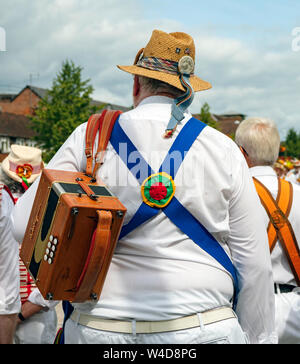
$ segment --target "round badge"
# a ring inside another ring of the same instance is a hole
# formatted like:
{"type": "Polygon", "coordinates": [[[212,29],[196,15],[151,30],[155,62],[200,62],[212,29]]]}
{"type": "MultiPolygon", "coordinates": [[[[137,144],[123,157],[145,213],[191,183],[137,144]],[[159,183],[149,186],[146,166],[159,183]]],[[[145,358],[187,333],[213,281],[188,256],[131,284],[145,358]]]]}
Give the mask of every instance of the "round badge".
{"type": "Polygon", "coordinates": [[[173,180],[171,176],[164,172],[160,172],[152,175],[147,178],[142,184],[141,188],[141,192],[143,200],[146,204],[152,207],[162,208],[168,205],[174,195],[175,191],[175,185],[173,180]]]}
{"type": "Polygon", "coordinates": [[[185,74],[189,75],[193,73],[194,69],[194,62],[191,56],[186,55],[181,58],[178,63],[178,69],[181,74],[185,74]]]}

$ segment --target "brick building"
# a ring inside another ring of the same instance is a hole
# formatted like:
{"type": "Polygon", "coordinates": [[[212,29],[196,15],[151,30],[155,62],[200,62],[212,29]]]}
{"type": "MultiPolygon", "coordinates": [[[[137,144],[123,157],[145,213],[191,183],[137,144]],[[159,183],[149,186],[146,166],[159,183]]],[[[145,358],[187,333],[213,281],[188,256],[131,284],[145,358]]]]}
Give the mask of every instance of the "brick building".
{"type": "MultiPolygon", "coordinates": [[[[25,145],[35,145],[35,143],[32,139],[35,133],[29,128],[29,120],[28,115],[33,115],[36,108],[40,100],[45,97],[48,90],[43,88],[27,85],[18,94],[0,94],[0,163],[3,158],[3,154],[6,155],[10,150],[10,145],[15,143],[25,145]]],[[[239,124],[245,117],[245,115],[232,113],[219,115],[215,114],[211,114],[212,118],[217,121],[220,131],[231,137],[233,136],[239,124]]],[[[95,100],[92,100],[91,104],[99,107],[99,110],[104,107],[108,109],[127,111],[132,108],[103,102],[95,100]]],[[[199,119],[199,114],[194,114],[195,117],[199,119]]]]}
{"type": "Polygon", "coordinates": [[[31,146],[35,145],[33,138],[35,133],[29,126],[29,120],[26,116],[10,113],[4,112],[0,112],[0,163],[7,156],[10,150],[10,145],[15,144],[31,146]]]}
{"type": "MultiPolygon", "coordinates": [[[[0,163],[9,152],[11,144],[16,144],[34,146],[35,142],[33,140],[34,132],[29,127],[30,119],[27,117],[34,114],[34,111],[38,105],[39,101],[45,97],[48,90],[43,88],[27,85],[18,94],[0,94],[0,163]]],[[[130,109],[119,105],[110,104],[95,100],[92,100],[91,105],[97,106],[100,109],[104,107],[114,110],[121,110],[124,112],[130,109]]]]}
{"type": "Polygon", "coordinates": [[[39,100],[45,96],[47,90],[31,86],[25,86],[18,94],[0,95],[0,109],[5,113],[10,113],[27,116],[28,115],[32,115],[34,111],[38,104],[39,100]]]}
{"type": "MultiPolygon", "coordinates": [[[[8,113],[12,113],[26,116],[34,114],[34,111],[37,106],[39,101],[46,96],[48,90],[43,88],[27,85],[17,94],[0,94],[0,111],[8,113]]],[[[103,101],[91,100],[91,105],[99,106],[99,110],[105,106],[107,109],[116,110],[121,110],[125,112],[131,108],[118,105],[102,102],[103,101]]]]}
{"type": "Polygon", "coordinates": [[[245,119],[246,115],[242,114],[235,113],[232,113],[228,114],[224,114],[220,115],[212,114],[212,116],[218,124],[221,132],[225,134],[230,137],[233,137],[237,128],[241,122],[245,119]]]}
{"type": "MultiPolygon", "coordinates": [[[[232,113],[220,114],[220,115],[211,113],[211,116],[217,123],[219,130],[220,131],[226,135],[232,138],[235,134],[235,132],[240,123],[245,119],[246,115],[237,113],[232,113]]],[[[196,118],[200,120],[200,114],[194,114],[193,116],[196,118]]]]}

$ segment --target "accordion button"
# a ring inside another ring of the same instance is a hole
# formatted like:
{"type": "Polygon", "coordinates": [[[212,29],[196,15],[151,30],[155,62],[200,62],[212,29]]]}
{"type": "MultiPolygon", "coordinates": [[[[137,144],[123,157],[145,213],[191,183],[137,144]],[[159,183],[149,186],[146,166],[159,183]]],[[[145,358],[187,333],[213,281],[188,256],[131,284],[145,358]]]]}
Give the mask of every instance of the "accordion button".
{"type": "Polygon", "coordinates": [[[55,245],[52,245],[51,250],[54,252],[56,249],[55,245]]]}
{"type": "Polygon", "coordinates": [[[47,248],[45,252],[47,256],[49,254],[50,250],[47,248]]]}
{"type": "Polygon", "coordinates": [[[52,264],[52,259],[50,257],[48,260],[48,264],[52,264]]]}
{"type": "Polygon", "coordinates": [[[44,261],[47,261],[48,257],[47,255],[44,255],[44,261]]]}
{"type": "Polygon", "coordinates": [[[47,247],[50,248],[51,248],[52,245],[51,242],[48,242],[47,247]]]}
{"type": "Polygon", "coordinates": [[[54,237],[52,236],[54,235],[50,235],[50,239],[49,237],[50,242],[52,242],[54,237]]]}
{"type": "Polygon", "coordinates": [[[49,257],[53,259],[54,255],[54,252],[50,252],[49,256],[51,256],[49,257]]]}
{"type": "Polygon", "coordinates": [[[57,238],[54,238],[53,243],[55,245],[57,245],[58,241],[57,238]]]}

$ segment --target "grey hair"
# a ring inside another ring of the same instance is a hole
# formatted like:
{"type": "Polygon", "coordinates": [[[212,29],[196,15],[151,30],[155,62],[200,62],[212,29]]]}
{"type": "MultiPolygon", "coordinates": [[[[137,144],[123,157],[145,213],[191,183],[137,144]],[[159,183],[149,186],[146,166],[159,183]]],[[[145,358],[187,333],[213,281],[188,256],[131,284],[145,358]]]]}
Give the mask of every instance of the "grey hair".
{"type": "Polygon", "coordinates": [[[25,191],[21,183],[14,180],[7,175],[3,170],[1,166],[0,167],[0,181],[9,188],[12,193],[24,193],[25,191]]]}
{"type": "Polygon", "coordinates": [[[236,131],[235,138],[236,143],[246,151],[250,160],[255,167],[261,165],[266,166],[273,166],[277,159],[279,154],[280,144],[280,138],[278,130],[274,122],[270,119],[258,117],[251,117],[241,122],[236,131]]]}
{"type": "Polygon", "coordinates": [[[159,80],[142,76],[138,76],[139,78],[140,85],[153,94],[166,93],[170,94],[171,95],[175,98],[176,98],[184,94],[184,91],[181,90],[169,84],[159,80]]]}

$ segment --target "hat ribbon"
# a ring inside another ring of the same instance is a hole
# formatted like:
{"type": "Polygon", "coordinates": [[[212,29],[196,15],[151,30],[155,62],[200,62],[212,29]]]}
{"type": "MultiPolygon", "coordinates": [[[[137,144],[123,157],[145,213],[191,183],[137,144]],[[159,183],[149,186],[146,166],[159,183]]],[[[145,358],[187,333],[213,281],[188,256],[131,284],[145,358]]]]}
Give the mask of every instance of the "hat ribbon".
{"type": "Polygon", "coordinates": [[[178,62],[173,61],[155,57],[143,57],[137,61],[136,65],[146,69],[163,72],[174,75],[179,75],[179,79],[185,91],[183,95],[174,100],[172,105],[171,118],[167,126],[164,136],[166,138],[170,138],[173,134],[176,129],[177,125],[184,119],[184,113],[189,106],[192,102],[194,97],[194,92],[191,85],[189,81],[190,75],[193,75],[193,73],[188,74],[180,73],[179,71],[178,62]]]}
{"type": "Polygon", "coordinates": [[[25,192],[29,187],[29,183],[27,179],[23,176],[21,177],[22,179],[22,184],[21,182],[23,189],[24,187],[25,192]]]}
{"type": "Polygon", "coordinates": [[[173,61],[165,59],[154,57],[143,57],[135,64],[138,66],[147,69],[151,70],[158,71],[174,75],[178,75],[178,62],[173,61]]]}
{"type": "Polygon", "coordinates": [[[181,83],[185,90],[184,94],[173,101],[171,114],[171,118],[169,122],[165,131],[164,138],[170,138],[173,134],[176,129],[177,125],[184,119],[184,113],[189,106],[192,102],[194,97],[194,92],[190,84],[189,79],[189,75],[184,74],[180,74],[179,78],[181,83]]]}
{"type": "Polygon", "coordinates": [[[30,175],[32,174],[36,174],[40,173],[41,169],[41,165],[37,165],[33,166],[31,164],[27,163],[21,164],[17,164],[11,161],[9,161],[9,169],[10,171],[15,173],[19,176],[24,175],[29,172],[31,172],[30,175]]]}

